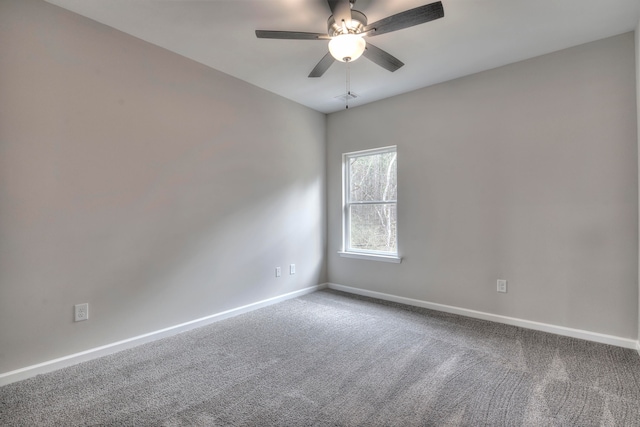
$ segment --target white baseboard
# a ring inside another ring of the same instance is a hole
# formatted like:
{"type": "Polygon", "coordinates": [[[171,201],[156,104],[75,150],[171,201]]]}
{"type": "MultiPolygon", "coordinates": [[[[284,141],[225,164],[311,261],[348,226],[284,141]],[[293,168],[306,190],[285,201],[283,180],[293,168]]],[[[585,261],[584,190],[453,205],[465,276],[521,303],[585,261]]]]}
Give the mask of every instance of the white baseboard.
{"type": "Polygon", "coordinates": [[[166,328],[84,351],[52,360],[0,374],[0,386],[5,385],[45,373],[127,349],[152,341],[174,335],[248,312],[286,300],[294,298],[326,288],[326,284],[321,284],[267,299],[243,306],[166,328]]]}
{"type": "Polygon", "coordinates": [[[236,308],[156,331],[48,361],[0,374],[0,386],[8,384],[79,363],[138,346],[145,343],[177,334],[280,302],[314,292],[327,287],[333,289],[355,294],[434,310],[536,330],[627,348],[636,349],[640,355],[640,341],[581,330],[569,328],[477,311],[367,290],[331,283],[325,283],[285,294],[236,308]]]}
{"type": "Polygon", "coordinates": [[[500,323],[516,326],[528,329],[536,330],[601,343],[632,349],[636,349],[640,354],[640,343],[636,340],[576,329],[499,315],[435,303],[357,288],[331,283],[326,283],[328,288],[355,294],[434,310],[500,323]]]}

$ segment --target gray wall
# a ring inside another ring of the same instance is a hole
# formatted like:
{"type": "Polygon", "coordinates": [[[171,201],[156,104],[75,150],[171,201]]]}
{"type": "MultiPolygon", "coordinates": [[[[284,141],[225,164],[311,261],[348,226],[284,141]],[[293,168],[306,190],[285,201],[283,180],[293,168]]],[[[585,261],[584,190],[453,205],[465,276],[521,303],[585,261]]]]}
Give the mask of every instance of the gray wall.
{"type": "Polygon", "coordinates": [[[0,10],[0,373],[142,334],[325,282],[325,116],[221,73],[44,2],[29,0],[2,0],[0,10]],[[90,321],[72,323],[74,303],[90,302],[90,321]],[[289,277],[287,264],[296,263],[298,274],[289,277]],[[282,266],[284,275],[276,280],[273,267],[282,266]]]}
{"type": "MultiPolygon", "coordinates": [[[[638,147],[640,147],[640,20],[635,31],[635,48],[636,70],[636,91],[637,127],[638,147]]],[[[638,335],[639,345],[638,349],[640,352],[640,269],[639,271],[639,300],[638,305],[639,309],[638,328],[638,335]]],[[[640,151],[638,162],[640,166],[640,151]]],[[[640,244],[640,235],[639,237],[639,246],[640,244]]],[[[640,175],[639,180],[640,182],[640,175]]]]}
{"type": "Polygon", "coordinates": [[[638,336],[638,186],[634,44],[634,33],[628,33],[452,81],[328,116],[328,274],[330,282],[384,293],[633,339],[638,336]],[[341,153],[393,144],[398,145],[399,251],[404,260],[399,264],[342,258],[336,253],[341,247],[341,153]],[[496,293],[496,280],[500,278],[509,280],[508,294],[496,293]]]}

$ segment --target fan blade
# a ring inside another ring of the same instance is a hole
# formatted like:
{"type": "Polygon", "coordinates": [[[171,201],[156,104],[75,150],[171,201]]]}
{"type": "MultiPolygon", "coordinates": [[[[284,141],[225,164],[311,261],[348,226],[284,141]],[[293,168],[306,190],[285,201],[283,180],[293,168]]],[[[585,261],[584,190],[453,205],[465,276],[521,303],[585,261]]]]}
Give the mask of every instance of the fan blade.
{"type": "Polygon", "coordinates": [[[311,40],[329,40],[330,36],[327,34],[302,32],[280,31],[256,30],[255,33],[258,38],[281,39],[311,40]]]}
{"type": "Polygon", "coordinates": [[[374,36],[406,28],[444,17],[444,11],[441,1],[433,3],[405,11],[388,17],[368,25],[363,29],[363,33],[374,29],[368,36],[374,36]]]}
{"type": "Polygon", "coordinates": [[[336,23],[340,23],[344,20],[348,26],[351,22],[351,8],[349,0],[328,0],[328,3],[336,23]]]}
{"type": "Polygon", "coordinates": [[[328,52],[320,61],[311,72],[308,77],[312,78],[315,77],[321,77],[335,61],[334,57],[328,52]]]}
{"type": "Polygon", "coordinates": [[[370,43],[367,43],[363,56],[380,66],[392,72],[393,72],[402,67],[405,64],[399,60],[385,51],[375,46],[370,43]]]}

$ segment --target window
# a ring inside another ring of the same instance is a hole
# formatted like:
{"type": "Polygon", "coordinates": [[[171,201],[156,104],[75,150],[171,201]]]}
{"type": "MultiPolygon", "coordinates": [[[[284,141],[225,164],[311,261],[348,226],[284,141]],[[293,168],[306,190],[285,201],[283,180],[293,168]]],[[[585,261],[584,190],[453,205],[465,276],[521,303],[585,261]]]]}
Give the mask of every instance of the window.
{"type": "Polygon", "coordinates": [[[397,157],[396,146],[343,154],[343,208],[343,229],[344,249],[340,254],[344,256],[396,262],[400,262],[397,249],[397,157]]]}

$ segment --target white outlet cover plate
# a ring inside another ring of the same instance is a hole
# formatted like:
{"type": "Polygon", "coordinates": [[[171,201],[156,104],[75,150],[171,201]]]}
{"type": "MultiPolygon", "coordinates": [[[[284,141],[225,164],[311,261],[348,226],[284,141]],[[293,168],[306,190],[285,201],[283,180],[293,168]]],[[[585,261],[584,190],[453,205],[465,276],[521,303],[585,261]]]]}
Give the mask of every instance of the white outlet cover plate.
{"type": "Polygon", "coordinates": [[[497,281],[497,291],[502,293],[506,293],[507,291],[507,280],[500,279],[498,280],[497,281]]]}
{"type": "Polygon", "coordinates": [[[81,304],[76,304],[74,307],[74,321],[76,322],[81,321],[88,320],[89,316],[88,309],[88,303],[85,303],[81,304]]]}

